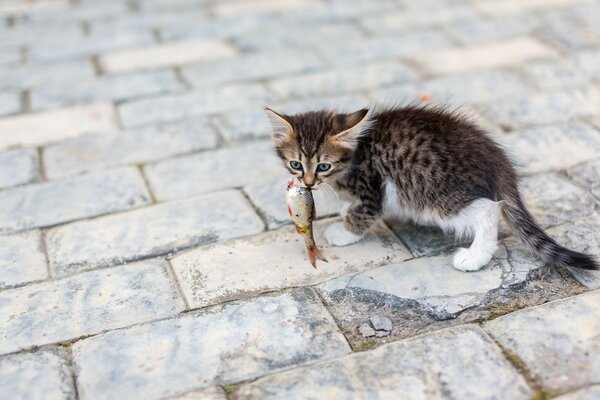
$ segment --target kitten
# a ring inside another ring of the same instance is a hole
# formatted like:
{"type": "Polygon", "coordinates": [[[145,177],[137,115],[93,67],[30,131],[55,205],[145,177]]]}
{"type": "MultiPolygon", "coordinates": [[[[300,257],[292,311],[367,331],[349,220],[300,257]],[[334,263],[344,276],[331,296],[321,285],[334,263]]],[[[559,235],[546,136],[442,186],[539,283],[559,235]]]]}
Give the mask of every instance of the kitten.
{"type": "Polygon", "coordinates": [[[319,111],[287,116],[266,108],[272,123],[276,150],[289,172],[308,187],[327,182],[350,204],[342,209],[343,223],[334,223],[325,230],[325,237],[332,245],[343,246],[360,240],[364,232],[383,216],[390,215],[410,219],[419,224],[439,226],[445,232],[474,237],[470,247],[458,249],[453,258],[454,268],[464,271],[477,271],[489,262],[497,248],[498,225],[501,211],[516,234],[535,254],[564,266],[598,270],[599,264],[590,256],[561,247],[538,226],[526,208],[519,193],[516,173],[504,151],[479,128],[460,115],[437,108],[409,106],[382,110],[370,114],[366,108],[349,114],[319,111]]]}

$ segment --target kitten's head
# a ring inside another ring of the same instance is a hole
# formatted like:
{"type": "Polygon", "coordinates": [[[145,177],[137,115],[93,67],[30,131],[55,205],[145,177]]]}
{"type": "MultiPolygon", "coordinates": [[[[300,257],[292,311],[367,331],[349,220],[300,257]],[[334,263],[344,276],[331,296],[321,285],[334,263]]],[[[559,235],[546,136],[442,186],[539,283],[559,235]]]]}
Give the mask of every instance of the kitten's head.
{"type": "Polygon", "coordinates": [[[293,115],[285,115],[266,108],[272,123],[273,133],[277,153],[290,173],[308,187],[334,179],[341,173],[345,172],[351,164],[352,158],[360,137],[367,128],[368,122],[368,110],[364,109],[348,114],[344,114],[325,111],[316,111],[293,115]]]}

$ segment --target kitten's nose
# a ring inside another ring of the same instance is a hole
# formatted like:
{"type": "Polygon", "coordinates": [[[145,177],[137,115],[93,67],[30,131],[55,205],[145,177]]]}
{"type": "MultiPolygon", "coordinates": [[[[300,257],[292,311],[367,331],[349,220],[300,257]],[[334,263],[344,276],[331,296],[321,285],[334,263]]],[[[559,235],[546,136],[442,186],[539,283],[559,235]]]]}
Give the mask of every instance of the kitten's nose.
{"type": "Polygon", "coordinates": [[[304,181],[304,184],[307,186],[305,187],[312,188],[315,184],[314,180],[313,182],[310,182],[304,181]]]}

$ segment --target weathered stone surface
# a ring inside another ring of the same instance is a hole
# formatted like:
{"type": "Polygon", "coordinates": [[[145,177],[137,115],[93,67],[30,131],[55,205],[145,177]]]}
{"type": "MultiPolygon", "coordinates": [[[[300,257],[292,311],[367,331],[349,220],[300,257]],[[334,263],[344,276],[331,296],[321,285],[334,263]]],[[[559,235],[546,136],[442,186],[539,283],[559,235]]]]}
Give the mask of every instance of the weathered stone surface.
{"type": "Polygon", "coordinates": [[[82,221],[50,230],[47,235],[47,245],[50,264],[54,274],[64,274],[97,267],[103,267],[147,257],[160,255],[186,248],[226,239],[254,234],[263,230],[263,224],[246,200],[238,191],[225,191],[206,195],[187,200],[156,205],[127,213],[107,216],[88,221],[82,221]]]}
{"type": "Polygon", "coordinates": [[[36,150],[32,149],[17,149],[13,150],[0,151],[0,189],[30,183],[37,181],[40,177],[38,154],[36,150]]]}
{"type": "Polygon", "coordinates": [[[290,287],[309,286],[351,273],[361,272],[377,266],[402,261],[412,256],[386,227],[382,224],[372,231],[367,238],[353,245],[341,248],[328,246],[323,236],[323,231],[330,221],[315,224],[314,231],[316,242],[329,262],[317,262],[316,270],[309,264],[303,239],[291,227],[272,232],[264,233],[253,237],[216,244],[200,248],[181,255],[171,260],[176,275],[188,303],[193,307],[200,307],[234,299],[244,298],[254,294],[282,289],[290,287]]]}
{"type": "Polygon", "coordinates": [[[402,65],[397,63],[391,63],[387,64],[373,65],[339,71],[320,72],[275,80],[271,82],[270,86],[276,93],[285,98],[303,97],[323,95],[333,95],[342,92],[349,92],[367,89],[415,79],[416,75],[413,71],[402,65]]]}
{"type": "Polygon", "coordinates": [[[543,37],[548,42],[555,46],[570,50],[574,49],[591,47],[596,45],[600,39],[600,30],[597,23],[598,10],[597,4],[591,3],[589,5],[575,8],[575,12],[565,18],[565,14],[558,12],[553,13],[549,12],[544,13],[543,17],[544,25],[539,30],[539,35],[543,37]]]}
{"type": "Polygon", "coordinates": [[[239,2],[215,4],[213,11],[219,16],[229,16],[243,14],[278,12],[297,9],[308,5],[317,3],[317,0],[287,0],[283,1],[273,0],[260,0],[251,3],[239,2]]]}
{"type": "Polygon", "coordinates": [[[462,20],[458,23],[446,26],[446,29],[455,37],[457,37],[461,44],[468,45],[497,41],[530,34],[541,22],[527,15],[519,14],[515,14],[496,19],[491,19],[478,17],[462,20]]]}
{"type": "Polygon", "coordinates": [[[165,67],[175,65],[188,64],[194,62],[232,58],[236,56],[236,51],[232,46],[223,41],[205,39],[207,40],[199,40],[164,43],[139,48],[127,49],[105,54],[100,57],[100,62],[103,69],[109,73],[115,73],[165,67]]]}
{"type": "MultiPolygon", "coordinates": [[[[570,249],[593,255],[598,260],[600,260],[600,217],[597,213],[596,215],[585,218],[562,225],[549,230],[548,233],[559,243],[570,249]]],[[[571,269],[571,272],[577,280],[585,286],[591,289],[595,289],[600,288],[600,272],[577,269],[571,269]]]]}
{"type": "Polygon", "coordinates": [[[428,227],[416,225],[411,222],[392,219],[386,222],[394,232],[409,248],[416,257],[425,256],[431,256],[438,255],[442,253],[449,253],[462,244],[466,240],[449,235],[444,234],[439,228],[433,227],[428,227]]]}
{"type": "Polygon", "coordinates": [[[5,115],[13,114],[21,111],[21,100],[19,92],[12,92],[14,93],[8,92],[4,93],[0,92],[0,116],[5,115]]]}
{"type": "Polygon", "coordinates": [[[377,314],[378,315],[371,316],[370,319],[369,319],[374,329],[378,331],[384,331],[391,332],[392,330],[392,323],[390,319],[384,316],[377,314]]]}
{"type": "Polygon", "coordinates": [[[248,84],[232,85],[184,94],[159,97],[124,103],[119,108],[121,119],[126,127],[141,125],[165,121],[176,121],[214,113],[220,113],[257,104],[267,104],[273,96],[260,84],[248,84]]]}
{"type": "Polygon", "coordinates": [[[276,51],[278,52],[259,53],[242,57],[238,59],[198,64],[183,69],[183,76],[195,87],[202,88],[208,86],[218,85],[229,82],[264,79],[300,73],[320,68],[324,63],[315,55],[311,52],[304,52],[292,51],[286,52],[276,51]]]}
{"type": "Polygon", "coordinates": [[[553,58],[559,56],[556,52],[539,41],[530,37],[525,36],[497,42],[474,45],[469,47],[432,51],[414,55],[410,58],[420,67],[431,74],[447,74],[515,65],[534,59],[553,58]]]}
{"type": "Polygon", "coordinates": [[[256,106],[251,108],[225,113],[216,118],[215,124],[223,136],[228,141],[240,141],[250,139],[264,139],[271,135],[272,128],[264,109],[256,106]]]}
{"type": "Polygon", "coordinates": [[[0,291],[0,321],[3,328],[0,334],[0,354],[8,353],[41,345],[70,340],[79,337],[172,315],[183,309],[183,303],[178,295],[174,284],[170,281],[164,262],[152,261],[75,275],[64,279],[29,285],[21,288],[0,291]]]}
{"type": "Polygon", "coordinates": [[[558,394],[600,381],[600,319],[590,317],[600,313],[600,290],[513,313],[486,323],[484,327],[503,347],[517,354],[532,374],[540,379],[544,387],[552,393],[558,394]]]}
{"type": "Polygon", "coordinates": [[[488,104],[484,111],[491,119],[507,129],[513,129],[525,126],[547,124],[569,120],[574,118],[597,114],[600,103],[600,91],[593,88],[570,88],[565,90],[518,97],[488,104]]]}
{"type": "Polygon", "coordinates": [[[42,240],[40,232],[36,231],[30,231],[22,234],[7,236],[0,236],[0,249],[2,249],[0,256],[0,289],[7,287],[47,278],[48,274],[46,259],[44,254],[42,240]]]}
{"type": "Polygon", "coordinates": [[[115,109],[112,104],[99,103],[39,113],[26,114],[0,119],[0,149],[18,145],[38,145],[62,139],[79,135],[86,131],[107,132],[114,132],[120,130],[116,121],[115,109]]]}
{"type": "Polygon", "coordinates": [[[83,176],[48,182],[0,192],[0,233],[13,232],[38,227],[50,226],[83,218],[135,208],[150,203],[150,197],[139,171],[133,168],[118,169],[103,171],[83,176]]]}
{"type": "Polygon", "coordinates": [[[183,394],[170,397],[164,400],[227,400],[228,398],[226,394],[222,388],[217,387],[210,388],[197,390],[183,394]]]}
{"type": "MultiPolygon", "coordinates": [[[[272,142],[268,141],[219,150],[210,153],[198,154],[166,161],[144,167],[144,171],[155,197],[160,200],[170,200],[223,189],[240,187],[258,181],[262,181],[265,176],[272,176],[274,171],[281,169],[281,163],[275,155],[272,142]]],[[[281,185],[281,191],[285,193],[285,186],[281,185]]]]}
{"type": "Polygon", "coordinates": [[[71,373],[67,364],[65,349],[51,348],[31,353],[23,353],[0,358],[0,387],[6,398],[17,400],[69,400],[76,399],[76,394],[71,373]]]}
{"type": "Polygon", "coordinates": [[[597,68],[598,60],[593,60],[596,62],[582,62],[580,57],[573,59],[557,61],[539,61],[528,64],[523,67],[523,71],[534,79],[537,86],[543,89],[551,89],[565,87],[574,87],[587,84],[600,76],[600,73],[597,68]]]}
{"type": "Polygon", "coordinates": [[[598,206],[597,200],[584,190],[572,183],[566,178],[554,173],[535,175],[526,177],[521,180],[520,186],[524,200],[528,208],[538,223],[543,227],[552,226],[594,215],[598,206]]]}
{"type": "Polygon", "coordinates": [[[600,398],[600,385],[596,385],[585,388],[554,398],[557,400],[594,400],[600,398]]]}
{"type": "Polygon", "coordinates": [[[274,104],[273,107],[276,111],[291,114],[324,109],[333,109],[342,112],[351,112],[369,106],[369,101],[366,96],[356,95],[335,95],[333,96],[324,96],[308,97],[297,100],[290,100],[274,104]]]}
{"type": "Polygon", "coordinates": [[[83,79],[92,78],[94,74],[93,66],[89,60],[73,60],[47,64],[32,64],[20,66],[2,66],[0,69],[0,88],[17,89],[32,88],[52,82],[57,83],[60,81],[65,82],[71,82],[75,79],[83,79]]]}
{"type": "Polygon", "coordinates": [[[78,371],[77,383],[81,399],[101,398],[156,399],[193,389],[241,381],[308,362],[340,356],[350,352],[349,346],[312,290],[300,289],[277,295],[259,297],[247,302],[237,302],[172,319],[123,330],[111,332],[78,342],[73,346],[73,355],[78,371]]]}
{"type": "Polygon", "coordinates": [[[575,181],[581,185],[582,185],[598,198],[600,199],[600,179],[597,178],[600,177],[600,161],[596,161],[588,163],[573,168],[568,171],[569,176],[575,181]]]}
{"type": "Polygon", "coordinates": [[[495,399],[499,398],[528,399],[533,393],[524,380],[503,356],[501,351],[479,328],[468,326],[442,331],[382,346],[374,350],[362,352],[338,359],[269,376],[242,386],[236,394],[238,399],[321,398],[351,399],[356,398],[432,399],[495,399]]]}
{"type": "Polygon", "coordinates": [[[126,74],[83,80],[78,80],[76,85],[66,82],[55,84],[49,83],[32,92],[31,97],[31,109],[38,110],[56,108],[67,105],[98,101],[120,101],[180,91],[184,88],[172,71],[152,71],[142,73],[126,74]]]}
{"type": "Polygon", "coordinates": [[[483,0],[476,3],[476,9],[486,15],[503,17],[509,15],[517,13],[532,12],[550,9],[554,7],[562,7],[572,5],[580,0],[531,0],[527,2],[521,2],[517,0],[483,0]]]}
{"type": "Polygon", "coordinates": [[[218,139],[217,134],[206,120],[199,118],[193,120],[149,126],[135,129],[122,133],[111,135],[88,135],[60,142],[44,148],[43,154],[46,176],[52,179],[85,171],[125,164],[140,164],[182,154],[208,149],[216,147],[218,139]]]}
{"type": "Polygon", "coordinates": [[[521,130],[504,136],[495,138],[509,150],[507,151],[515,158],[519,171],[528,174],[540,172],[561,170],[600,157],[600,133],[587,125],[578,123],[566,123],[562,124],[545,126],[521,130]]]}
{"type": "Polygon", "coordinates": [[[477,16],[472,7],[464,5],[457,4],[450,7],[411,7],[406,10],[393,13],[387,13],[363,20],[362,25],[373,34],[380,34],[384,32],[396,33],[400,32],[403,34],[416,28],[433,25],[439,25],[461,20],[468,20],[477,16]]]}

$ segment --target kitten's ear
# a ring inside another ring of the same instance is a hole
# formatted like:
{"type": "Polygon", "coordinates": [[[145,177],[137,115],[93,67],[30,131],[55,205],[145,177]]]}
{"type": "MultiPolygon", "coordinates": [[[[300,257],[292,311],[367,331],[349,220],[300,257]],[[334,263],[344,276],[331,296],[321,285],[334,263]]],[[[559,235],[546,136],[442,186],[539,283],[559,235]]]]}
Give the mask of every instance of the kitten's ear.
{"type": "Polygon", "coordinates": [[[333,136],[333,140],[342,146],[351,149],[355,148],[358,140],[365,132],[368,128],[369,122],[368,109],[362,109],[353,113],[342,115],[344,130],[341,132],[333,136]]]}
{"type": "Polygon", "coordinates": [[[269,108],[264,108],[271,122],[272,128],[272,135],[274,139],[278,142],[283,140],[289,137],[293,134],[293,129],[290,121],[288,117],[284,115],[280,114],[269,108]]]}

